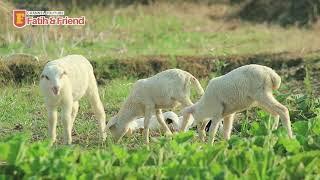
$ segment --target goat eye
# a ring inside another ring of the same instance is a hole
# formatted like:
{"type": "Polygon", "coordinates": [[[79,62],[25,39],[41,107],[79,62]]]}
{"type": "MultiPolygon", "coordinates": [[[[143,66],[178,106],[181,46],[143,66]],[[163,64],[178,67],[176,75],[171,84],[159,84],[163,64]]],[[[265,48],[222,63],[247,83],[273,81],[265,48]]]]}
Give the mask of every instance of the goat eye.
{"type": "Polygon", "coordinates": [[[49,79],[49,77],[45,75],[45,77],[48,81],[49,79]]]}

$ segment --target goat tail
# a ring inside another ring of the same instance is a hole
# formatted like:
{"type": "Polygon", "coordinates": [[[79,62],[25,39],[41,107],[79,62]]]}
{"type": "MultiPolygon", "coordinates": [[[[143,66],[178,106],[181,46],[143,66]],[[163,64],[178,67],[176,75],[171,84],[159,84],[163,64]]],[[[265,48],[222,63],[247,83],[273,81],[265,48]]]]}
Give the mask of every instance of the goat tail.
{"type": "Polygon", "coordinates": [[[198,94],[202,96],[204,93],[204,91],[200,83],[195,77],[191,75],[190,80],[192,83],[193,84],[195,85],[196,90],[198,94]]]}
{"type": "Polygon", "coordinates": [[[274,71],[273,71],[269,74],[272,84],[272,89],[275,90],[279,89],[279,88],[281,84],[281,77],[274,71]]]}

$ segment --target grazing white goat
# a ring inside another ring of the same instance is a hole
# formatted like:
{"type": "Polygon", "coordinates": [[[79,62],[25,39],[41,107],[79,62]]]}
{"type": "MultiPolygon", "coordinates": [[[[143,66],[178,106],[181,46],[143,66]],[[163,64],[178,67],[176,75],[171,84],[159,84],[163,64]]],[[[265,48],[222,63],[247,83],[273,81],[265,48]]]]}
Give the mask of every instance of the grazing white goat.
{"type": "MultiPolygon", "coordinates": [[[[169,112],[164,112],[163,115],[165,121],[167,125],[171,127],[170,129],[175,132],[179,130],[181,128],[183,120],[183,116],[178,117],[178,115],[172,111],[167,111],[169,112]]],[[[130,135],[134,132],[145,129],[144,128],[144,117],[143,117],[136,119],[130,123],[128,131],[126,135],[130,135]]],[[[150,120],[150,127],[149,125],[150,130],[159,130],[162,128],[158,122],[155,115],[153,115],[150,120]]],[[[189,120],[189,122],[186,129],[196,128],[196,124],[194,124],[194,120],[192,116],[191,116],[189,120]]],[[[218,132],[222,135],[223,133],[223,125],[221,121],[219,124],[218,132]]],[[[208,124],[207,123],[206,132],[210,128],[211,122],[210,120],[208,124]]]]}
{"type": "MultiPolygon", "coordinates": [[[[197,126],[197,125],[194,121],[193,115],[192,117],[191,115],[188,121],[188,124],[187,124],[185,129],[188,130],[190,130],[192,128],[196,128],[197,126]]],[[[222,122],[219,122],[218,127],[218,132],[219,136],[222,136],[223,134],[223,126],[222,122]]],[[[207,124],[205,128],[205,132],[208,132],[211,126],[212,122],[212,120],[210,119],[207,124]]],[[[180,130],[182,126],[184,121],[183,120],[183,116],[180,116],[179,119],[179,124],[180,130]]]]}
{"type": "MultiPolygon", "coordinates": [[[[177,115],[177,114],[172,111],[167,111],[169,112],[164,112],[163,115],[165,122],[167,125],[171,125],[173,131],[177,131],[180,129],[181,125],[181,120],[177,115]]],[[[144,129],[144,117],[136,119],[129,124],[129,127],[127,135],[132,134],[132,133],[141,129],[144,129]]],[[[153,115],[150,120],[150,127],[149,125],[150,130],[159,130],[162,128],[157,119],[155,115],[153,115]]]]}
{"type": "Polygon", "coordinates": [[[133,86],[133,88],[130,94],[121,107],[119,113],[108,122],[107,127],[111,132],[117,141],[118,141],[125,135],[129,128],[129,124],[137,117],[144,116],[144,134],[146,143],[149,143],[149,127],[152,114],[156,114],[157,119],[159,123],[165,130],[165,134],[172,134],[165,122],[162,113],[162,108],[173,108],[180,103],[185,107],[193,104],[190,99],[190,83],[194,84],[198,93],[202,95],[203,94],[203,90],[198,80],[188,72],[178,69],[170,69],[159,73],[149,78],[138,80],[133,86]]]}
{"type": "Polygon", "coordinates": [[[183,111],[183,121],[182,130],[186,130],[186,125],[191,115],[193,115],[198,128],[199,134],[201,139],[204,140],[205,136],[205,132],[204,130],[210,118],[212,119],[212,124],[209,131],[210,137],[209,143],[213,143],[215,135],[216,134],[219,122],[223,120],[224,134],[224,138],[228,140],[230,137],[231,130],[235,113],[249,108],[253,106],[259,106],[275,116],[276,122],[278,121],[280,117],[288,132],[288,136],[291,138],[293,137],[291,128],[291,124],[288,109],[273,97],[272,90],[275,90],[279,88],[281,83],[281,79],[279,75],[270,68],[265,66],[251,64],[253,65],[246,65],[238,68],[222,76],[215,78],[210,81],[204,94],[196,104],[186,107],[183,111]]]}
{"type": "Polygon", "coordinates": [[[48,62],[45,66],[42,72],[40,82],[40,88],[45,100],[48,113],[48,117],[49,125],[48,129],[49,133],[49,137],[53,144],[56,140],[57,110],[58,107],[62,107],[62,117],[64,129],[64,142],[71,145],[72,141],[71,133],[75,118],[77,114],[79,106],[79,101],[83,96],[87,96],[90,103],[94,110],[95,116],[98,120],[100,134],[103,140],[106,138],[105,127],[105,112],[99,96],[96,80],[93,72],[93,68],[87,59],[80,55],[71,55],[52,61],[48,62]]]}

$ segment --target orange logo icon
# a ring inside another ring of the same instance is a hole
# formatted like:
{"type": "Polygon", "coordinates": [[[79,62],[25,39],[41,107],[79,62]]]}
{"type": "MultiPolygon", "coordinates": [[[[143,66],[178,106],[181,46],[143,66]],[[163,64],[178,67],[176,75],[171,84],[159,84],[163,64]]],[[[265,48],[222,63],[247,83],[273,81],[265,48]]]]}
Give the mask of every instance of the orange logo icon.
{"type": "Polygon", "coordinates": [[[13,10],[13,25],[18,28],[24,28],[22,27],[26,26],[26,10],[13,10]]]}

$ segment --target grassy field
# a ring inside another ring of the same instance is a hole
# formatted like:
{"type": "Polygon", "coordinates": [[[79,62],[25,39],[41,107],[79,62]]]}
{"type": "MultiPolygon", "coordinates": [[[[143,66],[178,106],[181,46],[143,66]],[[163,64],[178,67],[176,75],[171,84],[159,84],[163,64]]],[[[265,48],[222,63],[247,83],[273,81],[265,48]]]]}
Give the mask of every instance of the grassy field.
{"type": "MultiPolygon", "coordinates": [[[[158,3],[149,6],[135,5],[120,8],[108,7],[94,7],[83,10],[64,10],[69,17],[86,16],[87,22],[86,26],[50,27],[27,27],[23,29],[15,29],[11,24],[10,4],[4,4],[1,12],[6,16],[1,17],[6,24],[0,28],[1,38],[0,55],[4,56],[13,53],[21,52],[34,54],[45,60],[61,57],[71,53],[79,53],[93,59],[103,56],[107,56],[120,58],[147,55],[216,55],[214,56],[237,54],[235,55],[281,52],[285,51],[302,53],[306,51],[318,50],[320,42],[318,27],[306,29],[294,27],[284,28],[276,25],[260,24],[253,24],[241,21],[232,15],[237,11],[238,7],[224,4],[216,4],[210,7],[204,4],[180,3],[169,4],[165,3],[158,3]]],[[[60,11],[65,9],[57,7],[60,11]]]]}
{"type": "MultiPolygon", "coordinates": [[[[87,100],[80,101],[80,108],[72,134],[74,144],[70,146],[62,145],[62,123],[58,120],[58,143],[51,147],[47,141],[47,119],[46,110],[38,88],[38,81],[32,81],[0,84],[0,179],[16,178],[41,179],[200,179],[320,179],[320,110],[318,69],[319,63],[307,62],[311,57],[319,62],[320,51],[303,56],[307,52],[320,50],[320,38],[318,25],[307,29],[295,27],[283,28],[277,25],[261,24],[254,24],[242,21],[232,15],[240,7],[223,4],[208,5],[187,3],[176,4],[158,3],[149,6],[135,5],[123,7],[93,7],[82,10],[78,9],[66,10],[66,14],[72,16],[86,15],[87,21],[86,27],[28,27],[19,30],[12,27],[10,16],[12,5],[4,0],[0,5],[0,19],[3,24],[0,28],[0,56],[4,57],[12,53],[28,53],[38,56],[41,62],[71,54],[81,54],[93,61],[98,61],[96,67],[108,61],[138,59],[144,56],[159,57],[171,62],[167,67],[175,67],[175,57],[185,58],[191,62],[202,57],[226,57],[223,61],[208,61],[215,64],[200,82],[205,88],[210,78],[226,72],[221,69],[231,63],[234,57],[241,57],[248,54],[269,54],[288,52],[300,55],[303,63],[297,66],[286,63],[280,65],[273,63],[282,77],[283,82],[279,91],[274,92],[278,100],[289,108],[295,139],[287,139],[286,131],[282,125],[275,131],[269,130],[274,118],[257,108],[240,113],[238,117],[230,141],[225,141],[220,137],[212,146],[199,141],[196,131],[176,134],[170,138],[153,134],[150,145],[144,145],[142,135],[138,133],[124,139],[119,143],[114,143],[110,134],[105,143],[98,142],[97,125],[87,100]]],[[[143,77],[156,71],[128,76],[124,66],[133,66],[132,71],[145,68],[144,61],[134,64],[117,64],[103,71],[101,67],[97,67],[99,78],[103,83],[98,88],[105,108],[107,120],[117,113],[132,86],[139,76],[143,77]]],[[[200,65],[193,62],[187,66],[196,68],[200,65]]],[[[192,100],[196,101],[199,97],[192,93],[192,100]]],[[[24,70],[18,69],[22,77],[24,70]]],[[[3,77],[0,71],[0,83],[3,77]]],[[[178,114],[180,109],[174,109],[178,114]]],[[[277,62],[276,58],[270,60],[277,62]]]]}
{"type": "MultiPolygon", "coordinates": [[[[275,92],[277,99],[289,108],[290,112],[295,139],[288,139],[286,130],[282,126],[274,131],[270,130],[273,119],[265,112],[255,108],[238,116],[231,140],[225,141],[220,138],[213,146],[200,142],[195,131],[177,134],[172,137],[160,137],[154,133],[150,145],[144,144],[142,135],[137,133],[130,137],[126,137],[118,144],[114,143],[110,133],[105,143],[98,142],[97,124],[86,100],[81,101],[79,113],[76,120],[73,132],[74,145],[65,147],[62,143],[62,123],[58,120],[58,143],[52,147],[46,142],[47,134],[47,124],[45,107],[39,93],[37,85],[9,86],[2,88],[0,105],[1,109],[0,124],[0,177],[57,178],[69,179],[110,178],[114,179],[131,178],[135,179],[164,178],[193,178],[244,179],[267,179],[284,178],[293,179],[298,178],[315,179],[319,178],[320,166],[320,113],[319,109],[320,103],[319,99],[306,94],[294,93],[286,86],[290,83],[284,83],[279,92],[275,92]]],[[[121,103],[127,95],[134,79],[115,79],[99,89],[108,119],[117,112],[121,103]]],[[[202,80],[204,87],[208,81],[202,80]]],[[[194,95],[192,99],[198,99],[194,95]]]]}

